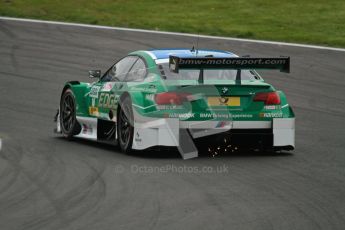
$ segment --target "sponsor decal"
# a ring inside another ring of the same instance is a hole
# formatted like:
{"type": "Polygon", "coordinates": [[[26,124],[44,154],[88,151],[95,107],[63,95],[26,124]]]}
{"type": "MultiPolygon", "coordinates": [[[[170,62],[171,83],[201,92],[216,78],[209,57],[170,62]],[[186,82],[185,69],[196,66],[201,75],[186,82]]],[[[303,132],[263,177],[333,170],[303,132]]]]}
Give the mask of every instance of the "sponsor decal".
{"type": "Polygon", "coordinates": [[[103,92],[108,92],[113,88],[115,83],[113,82],[109,82],[105,83],[102,89],[103,92]]]}
{"type": "Polygon", "coordinates": [[[99,104],[98,106],[102,108],[116,109],[116,108],[118,97],[117,98],[114,94],[104,93],[100,93],[99,100],[99,104]]]}
{"type": "Polygon", "coordinates": [[[154,94],[146,94],[145,99],[146,97],[146,101],[147,100],[153,101],[154,99],[154,94]]]}
{"type": "Polygon", "coordinates": [[[283,117],[283,113],[261,113],[258,115],[262,118],[279,118],[283,117]]]}
{"type": "Polygon", "coordinates": [[[100,89],[100,86],[92,86],[90,90],[89,96],[92,98],[97,98],[98,97],[98,93],[100,89]]]}
{"type": "Polygon", "coordinates": [[[186,119],[193,118],[195,117],[195,113],[180,113],[182,114],[176,113],[169,113],[169,118],[179,118],[186,119]]]}
{"type": "Polygon", "coordinates": [[[157,91],[156,86],[154,85],[150,85],[146,87],[142,90],[145,92],[150,93],[156,93],[157,91]]]}
{"type": "Polygon", "coordinates": [[[150,85],[146,86],[142,88],[140,87],[132,88],[132,91],[139,91],[141,92],[155,94],[157,91],[157,89],[155,85],[150,85]]]}
{"type": "Polygon", "coordinates": [[[274,110],[275,109],[275,105],[266,105],[265,107],[264,105],[264,109],[269,110],[274,110]]]}
{"type": "Polygon", "coordinates": [[[200,113],[200,118],[221,118],[228,119],[232,116],[229,114],[223,113],[225,114],[219,113],[200,113]]]}
{"type": "Polygon", "coordinates": [[[251,118],[254,116],[251,114],[231,114],[229,115],[233,118],[251,118]]]}
{"type": "Polygon", "coordinates": [[[254,116],[251,114],[235,114],[219,113],[200,113],[200,118],[212,118],[216,119],[221,118],[225,119],[236,118],[251,118],[254,116]]]}
{"type": "Polygon", "coordinates": [[[185,108],[181,105],[157,105],[156,108],[160,110],[169,110],[178,109],[182,109],[185,108]]]}
{"type": "Polygon", "coordinates": [[[290,69],[290,57],[270,58],[247,58],[242,57],[228,58],[216,58],[212,57],[208,58],[183,58],[175,56],[169,56],[169,67],[172,72],[178,73],[180,69],[202,69],[200,68],[207,69],[279,69],[280,71],[289,73],[290,69]]]}
{"type": "Polygon", "coordinates": [[[142,138],[141,140],[140,135],[138,131],[137,130],[135,137],[135,141],[138,142],[142,142],[142,138]]]}
{"type": "Polygon", "coordinates": [[[264,109],[268,110],[272,110],[281,109],[281,106],[279,105],[268,105],[264,106],[264,109]]]}
{"type": "Polygon", "coordinates": [[[243,110],[242,108],[238,108],[224,107],[220,107],[218,108],[208,108],[204,110],[207,111],[213,112],[218,111],[222,111],[226,112],[224,111],[230,112],[234,111],[238,112],[242,112],[243,110]]]}
{"type": "Polygon", "coordinates": [[[98,108],[96,107],[89,107],[89,114],[92,116],[98,116],[99,115],[98,108]]]}
{"type": "Polygon", "coordinates": [[[224,127],[230,123],[226,121],[219,121],[216,126],[215,128],[220,128],[224,127]]]}
{"type": "Polygon", "coordinates": [[[93,131],[93,128],[92,127],[87,125],[88,124],[82,124],[82,132],[83,134],[87,134],[92,135],[93,131]]]}
{"type": "Polygon", "coordinates": [[[176,65],[177,59],[172,59],[174,58],[170,59],[169,67],[172,71],[176,72],[174,71],[178,71],[176,67],[176,65]]]}

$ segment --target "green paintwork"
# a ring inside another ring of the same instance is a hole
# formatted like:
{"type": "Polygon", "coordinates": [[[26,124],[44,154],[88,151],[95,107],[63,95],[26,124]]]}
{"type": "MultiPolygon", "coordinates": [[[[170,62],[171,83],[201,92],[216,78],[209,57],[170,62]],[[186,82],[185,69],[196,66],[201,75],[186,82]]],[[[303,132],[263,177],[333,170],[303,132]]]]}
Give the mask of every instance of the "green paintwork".
{"type": "Polygon", "coordinates": [[[65,87],[71,88],[75,96],[77,103],[77,116],[92,117],[110,120],[109,113],[116,115],[118,108],[118,103],[122,96],[126,94],[130,96],[133,104],[133,109],[143,116],[161,118],[174,117],[178,117],[182,120],[221,120],[228,119],[244,121],[269,121],[276,117],[290,118],[295,116],[287,101],[284,92],[278,91],[281,100],[281,104],[276,106],[265,107],[263,102],[253,102],[254,93],[275,91],[274,87],[262,80],[253,80],[255,81],[244,80],[240,83],[233,81],[217,81],[209,82],[205,81],[204,85],[199,85],[194,82],[186,80],[175,81],[163,80],[160,75],[155,62],[148,54],[143,51],[137,51],[129,54],[139,56],[146,62],[148,74],[144,80],[140,82],[107,82],[97,81],[93,83],[82,83],[76,84],[66,83],[65,87]],[[201,99],[186,103],[182,106],[173,107],[168,105],[167,108],[157,107],[153,99],[155,94],[168,91],[181,92],[187,92],[193,95],[201,95],[201,99]],[[210,96],[218,96],[220,95],[225,96],[240,97],[241,106],[233,106],[209,107],[204,99],[210,96]],[[229,88],[229,92],[223,95],[221,91],[224,86],[229,88]],[[105,90],[107,84],[111,84],[111,89],[105,90]],[[97,94],[91,94],[95,89],[99,89],[97,94]],[[210,108],[213,112],[209,112],[210,108]],[[212,114],[216,114],[215,118],[212,114]]]}

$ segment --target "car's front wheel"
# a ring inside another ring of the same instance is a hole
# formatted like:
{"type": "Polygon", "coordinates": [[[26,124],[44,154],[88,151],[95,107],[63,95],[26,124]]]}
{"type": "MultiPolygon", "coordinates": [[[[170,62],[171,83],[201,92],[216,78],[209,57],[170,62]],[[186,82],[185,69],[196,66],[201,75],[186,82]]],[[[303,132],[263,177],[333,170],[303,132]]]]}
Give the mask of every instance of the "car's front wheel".
{"type": "Polygon", "coordinates": [[[61,98],[60,105],[60,122],[62,134],[67,138],[69,139],[78,132],[78,128],[80,131],[80,127],[76,119],[76,107],[75,98],[73,93],[72,90],[68,89],[66,90],[65,90],[61,98]]]}
{"type": "Polygon", "coordinates": [[[127,95],[120,103],[120,104],[117,121],[118,142],[121,149],[124,153],[128,153],[132,151],[133,136],[134,130],[134,123],[131,99],[127,95]]]}

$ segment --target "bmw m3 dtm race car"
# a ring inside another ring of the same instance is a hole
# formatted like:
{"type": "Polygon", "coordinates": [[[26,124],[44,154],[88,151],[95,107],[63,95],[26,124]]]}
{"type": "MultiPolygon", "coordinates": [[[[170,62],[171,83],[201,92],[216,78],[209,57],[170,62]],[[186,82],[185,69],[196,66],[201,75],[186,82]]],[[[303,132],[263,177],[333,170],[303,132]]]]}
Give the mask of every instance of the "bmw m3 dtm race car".
{"type": "Polygon", "coordinates": [[[157,146],[173,146],[177,147],[183,158],[186,159],[198,156],[198,146],[219,141],[223,141],[247,148],[263,150],[293,150],[295,145],[295,118],[292,108],[288,103],[285,94],[264,81],[254,69],[278,69],[283,72],[289,72],[290,66],[290,57],[268,58],[262,58],[240,57],[228,51],[211,50],[167,49],[144,51],[134,51],[116,62],[102,75],[100,70],[89,71],[90,77],[96,80],[92,83],[73,81],[67,82],[62,90],[60,104],[56,118],[57,125],[56,132],[61,133],[67,138],[78,137],[103,142],[117,144],[123,152],[129,152],[133,150],[141,150],[157,146]]]}

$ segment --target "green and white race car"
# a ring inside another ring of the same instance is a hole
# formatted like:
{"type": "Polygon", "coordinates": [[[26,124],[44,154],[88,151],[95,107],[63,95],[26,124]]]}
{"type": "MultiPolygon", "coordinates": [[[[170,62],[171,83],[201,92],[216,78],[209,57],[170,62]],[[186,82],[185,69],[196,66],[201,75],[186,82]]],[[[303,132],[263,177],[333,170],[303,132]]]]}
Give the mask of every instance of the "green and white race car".
{"type": "Polygon", "coordinates": [[[62,91],[60,105],[56,117],[57,126],[55,132],[62,133],[66,138],[78,137],[103,142],[118,144],[123,152],[129,152],[133,150],[141,150],[156,146],[176,146],[184,159],[198,156],[198,146],[216,145],[237,146],[244,148],[263,150],[293,150],[295,145],[295,116],[282,91],[277,91],[269,84],[265,82],[254,69],[278,69],[283,72],[289,72],[290,62],[289,57],[264,58],[239,57],[231,52],[214,50],[164,49],[146,51],[136,51],[121,59],[112,66],[102,75],[100,70],[89,71],[89,76],[97,80],[91,84],[77,81],[71,81],[66,83],[62,91]]]}

